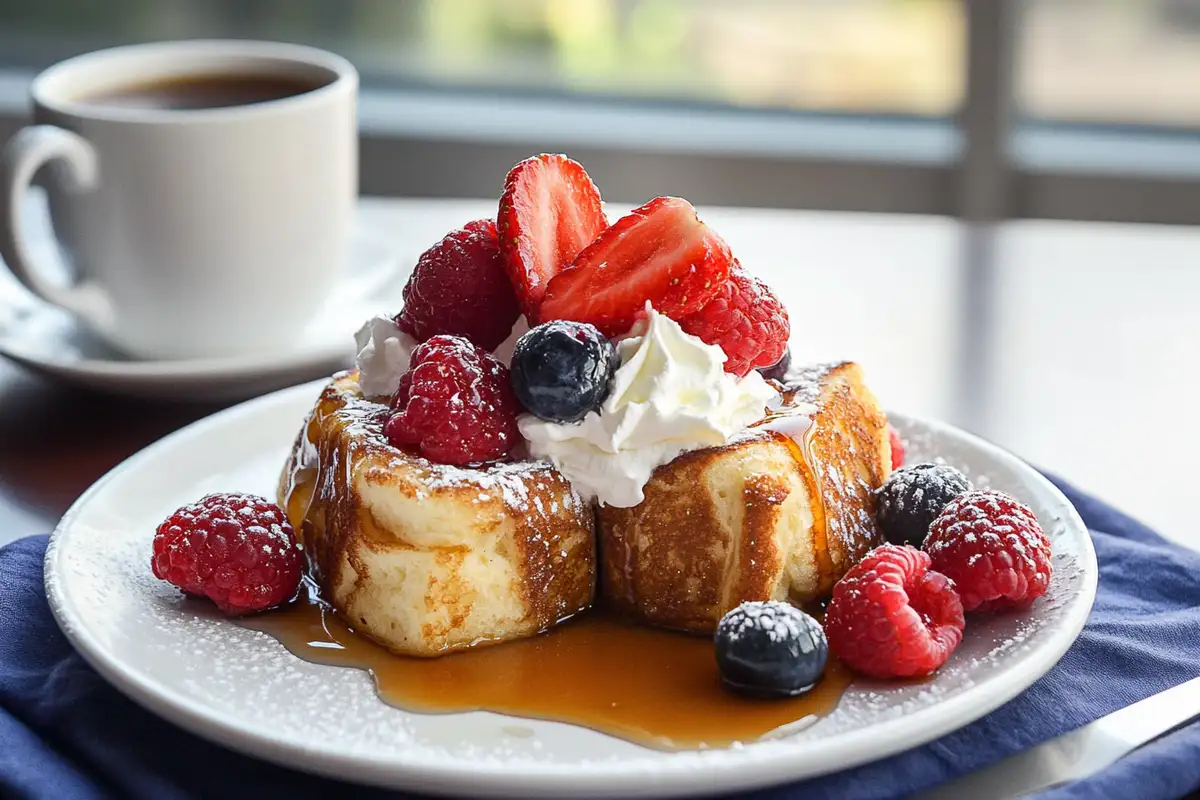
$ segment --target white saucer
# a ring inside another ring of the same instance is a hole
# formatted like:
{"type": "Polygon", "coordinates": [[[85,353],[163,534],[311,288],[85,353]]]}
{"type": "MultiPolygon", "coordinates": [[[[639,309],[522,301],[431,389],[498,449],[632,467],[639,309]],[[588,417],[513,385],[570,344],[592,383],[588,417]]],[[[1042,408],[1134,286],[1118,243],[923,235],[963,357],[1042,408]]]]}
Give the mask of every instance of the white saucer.
{"type": "Polygon", "coordinates": [[[1095,595],[1098,568],[1088,532],[1072,506],[1051,483],[1013,455],[948,425],[891,415],[915,462],[942,458],[970,475],[976,484],[1010,492],[1032,507],[1052,542],[1055,570],[1048,593],[1025,612],[972,618],[962,643],[935,677],[925,681],[891,685],[860,681],[852,685],[833,712],[810,726],[742,746],[678,752],[652,750],[581,727],[483,712],[434,714],[409,713],[381,703],[366,672],[301,661],[266,634],[236,625],[203,605],[183,601],[179,592],[153,577],[148,563],[155,526],[175,508],[210,491],[247,491],[274,497],[278,476],[297,431],[320,390],[319,383],[288,389],[224,411],[173,434],[116,467],[73,505],[54,532],[45,561],[46,589],[57,622],[76,648],[112,685],[149,709],[199,735],[266,760],[341,778],[413,791],[511,797],[597,797],[694,796],[749,789],[841,770],[918,746],[981,717],[1026,689],[1057,662],[1083,628],[1095,595]]]}
{"type": "MultiPolygon", "coordinates": [[[[400,309],[403,284],[419,253],[359,220],[349,244],[350,256],[345,277],[321,313],[297,340],[293,350],[276,354],[169,361],[143,361],[130,359],[106,345],[67,313],[32,296],[0,265],[0,354],[30,369],[81,386],[119,395],[165,400],[220,401],[243,399],[326,375],[353,362],[353,335],[364,319],[375,313],[394,313],[400,309]]],[[[34,245],[56,259],[55,246],[46,234],[34,245]]]]}

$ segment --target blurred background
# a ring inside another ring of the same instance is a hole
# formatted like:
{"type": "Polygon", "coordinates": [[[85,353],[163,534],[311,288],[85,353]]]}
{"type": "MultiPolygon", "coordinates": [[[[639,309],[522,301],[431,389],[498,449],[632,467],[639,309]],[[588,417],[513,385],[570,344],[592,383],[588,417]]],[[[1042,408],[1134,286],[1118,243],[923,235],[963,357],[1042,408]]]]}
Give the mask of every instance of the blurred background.
{"type": "Polygon", "coordinates": [[[27,82],[37,70],[69,55],[114,44],[173,38],[248,37],[304,42],[337,51],[353,60],[363,76],[361,185],[365,194],[430,199],[394,223],[414,235],[440,236],[456,197],[494,201],[509,165],[535,151],[565,151],[584,163],[609,201],[636,204],[658,194],[679,194],[712,210],[710,222],[787,297],[800,357],[858,359],[890,408],[952,420],[1091,491],[1173,536],[1200,545],[1184,479],[1200,440],[1189,409],[1200,383],[1200,67],[1200,0],[329,0],[40,0],[0,0],[0,139],[25,121],[27,82]]]}
{"type": "MultiPolygon", "coordinates": [[[[80,0],[37,3],[8,0],[0,4],[3,58],[12,67],[37,67],[85,50],[134,41],[211,36],[265,37],[301,41],[333,49],[351,58],[375,88],[424,88],[444,91],[483,90],[534,95],[582,95],[639,102],[708,104],[720,107],[950,117],[961,107],[966,89],[967,19],[958,0],[206,0],[116,0],[102,4],[80,0]]],[[[1185,126],[1200,124],[1200,96],[1193,90],[1200,78],[1200,6],[1189,0],[1046,0],[1024,4],[1017,34],[1016,94],[1023,114],[1037,119],[1122,125],[1143,124],[1185,126]]]]}

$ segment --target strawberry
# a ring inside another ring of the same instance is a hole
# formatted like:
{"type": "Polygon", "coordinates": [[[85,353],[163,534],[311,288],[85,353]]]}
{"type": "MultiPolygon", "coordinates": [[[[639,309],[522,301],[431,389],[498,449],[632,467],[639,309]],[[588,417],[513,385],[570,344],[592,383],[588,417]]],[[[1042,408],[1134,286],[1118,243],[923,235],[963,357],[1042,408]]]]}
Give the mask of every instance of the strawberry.
{"type": "Polygon", "coordinates": [[[733,261],[728,245],[699,219],[692,205],[679,197],[659,197],[640,207],[607,228],[577,256],[572,266],[551,280],[539,310],[540,320],[564,319],[592,323],[609,337],[627,334],[649,300],[657,312],[678,320],[701,309],[712,299],[728,279],[733,261]]]}
{"type": "Polygon", "coordinates": [[[502,260],[527,320],[532,324],[538,323],[538,306],[552,278],[570,265],[580,251],[595,239],[607,226],[599,191],[581,165],[563,155],[541,154],[517,163],[508,174],[499,204],[497,220],[502,260]]]}

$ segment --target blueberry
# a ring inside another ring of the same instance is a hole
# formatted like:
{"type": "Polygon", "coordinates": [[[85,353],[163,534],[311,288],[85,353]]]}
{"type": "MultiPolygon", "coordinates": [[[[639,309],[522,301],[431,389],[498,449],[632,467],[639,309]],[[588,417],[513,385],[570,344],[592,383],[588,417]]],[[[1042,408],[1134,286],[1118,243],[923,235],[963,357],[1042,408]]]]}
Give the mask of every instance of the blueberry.
{"type": "Polygon", "coordinates": [[[907,544],[920,548],[929,533],[930,525],[946,505],[957,496],[972,489],[972,484],[960,471],[947,465],[920,463],[899,468],[892,473],[877,492],[876,519],[887,541],[899,545],[907,544]]]}
{"type": "Polygon", "coordinates": [[[770,601],[766,602],[746,602],[726,614],[720,622],[715,635],[716,657],[722,679],[726,686],[739,693],[757,697],[783,697],[799,695],[808,691],[818,682],[824,670],[828,656],[827,640],[821,626],[813,617],[786,603],[770,601]]]}
{"type": "Polygon", "coordinates": [[[764,379],[773,380],[783,382],[791,365],[791,353],[789,346],[785,351],[783,355],[777,363],[771,366],[757,369],[764,379]]]}
{"type": "Polygon", "coordinates": [[[555,422],[577,422],[590,412],[599,408],[608,395],[612,378],[619,363],[614,345],[591,324],[559,320],[538,325],[519,338],[515,346],[511,363],[512,385],[517,398],[528,411],[542,419],[555,422]]]}

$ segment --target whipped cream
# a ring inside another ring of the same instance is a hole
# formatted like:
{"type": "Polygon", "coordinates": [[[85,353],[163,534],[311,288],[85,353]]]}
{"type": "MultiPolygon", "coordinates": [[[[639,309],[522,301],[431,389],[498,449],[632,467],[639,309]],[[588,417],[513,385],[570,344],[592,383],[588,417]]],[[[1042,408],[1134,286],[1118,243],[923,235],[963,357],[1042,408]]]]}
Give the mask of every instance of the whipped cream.
{"type": "Polygon", "coordinates": [[[375,316],[367,321],[355,335],[357,348],[356,365],[359,375],[359,383],[364,396],[370,398],[391,397],[397,390],[402,376],[408,371],[412,352],[418,344],[414,338],[400,329],[391,317],[375,316]]]}
{"type": "Polygon", "coordinates": [[[755,371],[740,379],[724,371],[725,352],[683,331],[675,321],[648,308],[647,318],[617,344],[620,361],[610,393],[598,412],[593,411],[578,423],[554,423],[524,413],[518,423],[533,456],[551,461],[570,481],[579,495],[616,507],[633,507],[644,499],[643,490],[655,468],[690,450],[720,445],[762,417],[767,404],[779,394],[755,371]]]}
{"type": "Polygon", "coordinates": [[[511,363],[515,348],[516,342],[520,339],[522,335],[531,329],[525,316],[521,315],[514,324],[509,336],[506,340],[496,347],[492,354],[506,365],[511,363]]]}

